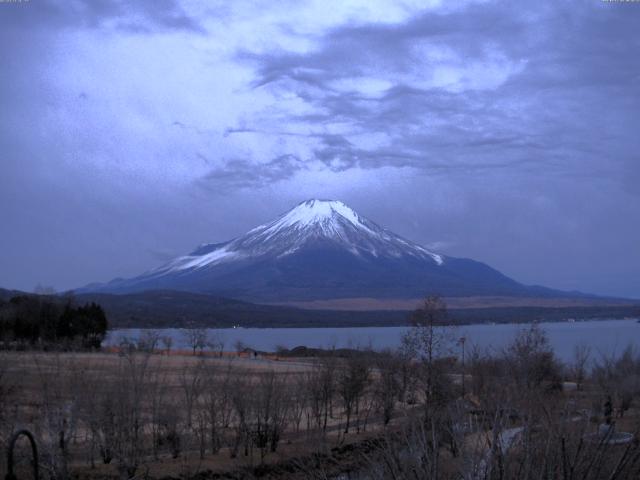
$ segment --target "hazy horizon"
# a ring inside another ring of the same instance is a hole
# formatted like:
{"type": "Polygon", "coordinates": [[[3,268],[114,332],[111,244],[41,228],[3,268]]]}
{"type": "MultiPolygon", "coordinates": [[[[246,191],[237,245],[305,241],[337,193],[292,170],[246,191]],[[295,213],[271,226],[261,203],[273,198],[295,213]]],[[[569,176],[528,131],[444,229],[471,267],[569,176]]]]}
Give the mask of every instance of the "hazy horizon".
{"type": "Polygon", "coordinates": [[[329,198],[343,201],[364,216],[398,234],[442,254],[484,262],[522,283],[611,296],[640,298],[640,136],[636,133],[640,109],[639,4],[631,2],[509,2],[505,1],[421,2],[349,1],[327,8],[325,2],[216,2],[145,0],[134,2],[33,0],[24,2],[0,2],[0,149],[0,287],[32,291],[38,283],[61,291],[115,278],[134,276],[193,250],[199,244],[227,241],[273,219],[308,198],[329,198]]]}

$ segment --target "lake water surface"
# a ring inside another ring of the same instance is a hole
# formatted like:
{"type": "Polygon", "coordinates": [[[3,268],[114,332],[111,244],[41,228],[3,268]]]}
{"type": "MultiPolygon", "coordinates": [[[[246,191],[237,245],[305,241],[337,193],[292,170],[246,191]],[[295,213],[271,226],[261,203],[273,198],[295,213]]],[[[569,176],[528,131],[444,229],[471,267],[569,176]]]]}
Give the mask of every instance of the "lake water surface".
{"type": "MultiPolygon", "coordinates": [[[[241,328],[209,329],[209,336],[223,339],[226,351],[232,351],[236,342],[240,341],[256,350],[273,351],[279,346],[290,348],[302,345],[309,347],[325,348],[358,347],[371,347],[375,349],[396,348],[400,346],[402,337],[409,327],[356,327],[354,328],[241,328]]],[[[620,354],[628,345],[640,347],[640,324],[634,319],[629,320],[607,320],[575,322],[539,323],[545,331],[559,359],[570,360],[577,345],[589,345],[594,356],[620,354]]],[[[510,342],[519,331],[528,326],[521,324],[479,324],[459,326],[452,329],[451,337],[455,339],[465,336],[467,353],[475,346],[484,349],[500,350],[510,342]]],[[[109,345],[116,345],[125,337],[135,340],[144,334],[145,330],[137,329],[111,330],[104,344],[109,345]]],[[[160,335],[173,337],[173,348],[183,349],[189,347],[183,329],[162,329],[157,331],[160,335]]]]}

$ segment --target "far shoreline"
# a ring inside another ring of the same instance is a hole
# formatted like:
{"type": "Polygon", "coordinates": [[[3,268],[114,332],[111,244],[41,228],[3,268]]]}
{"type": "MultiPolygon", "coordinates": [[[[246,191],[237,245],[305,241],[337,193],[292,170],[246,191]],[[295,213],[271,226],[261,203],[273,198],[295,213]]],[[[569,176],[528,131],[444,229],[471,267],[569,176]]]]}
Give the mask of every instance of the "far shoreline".
{"type": "MultiPolygon", "coordinates": [[[[214,315],[210,318],[185,318],[176,322],[161,322],[142,320],[135,321],[109,317],[111,329],[211,328],[216,329],[243,328],[336,328],[411,327],[410,311],[359,311],[299,310],[300,315],[285,315],[266,318],[250,318],[244,317],[238,320],[230,318],[220,319],[214,315]]],[[[544,307],[513,307],[448,309],[448,315],[451,320],[447,325],[452,326],[494,324],[515,324],[572,322],[640,319],[640,305],[629,306],[563,307],[554,308],[544,307]]]]}
{"type": "MultiPolygon", "coordinates": [[[[393,328],[410,328],[414,325],[408,323],[402,324],[373,324],[369,325],[359,324],[354,324],[323,326],[318,326],[306,324],[295,326],[243,326],[239,325],[235,326],[190,326],[134,327],[123,327],[109,328],[108,332],[133,330],[148,331],[171,330],[189,330],[194,329],[217,330],[293,330],[326,329],[393,328]]],[[[613,317],[603,318],[567,319],[533,320],[534,321],[484,322],[446,323],[437,326],[437,328],[441,328],[471,326],[512,326],[536,324],[539,325],[569,323],[567,324],[592,322],[595,323],[609,321],[632,322],[640,323],[640,316],[620,318],[613,317]]]]}

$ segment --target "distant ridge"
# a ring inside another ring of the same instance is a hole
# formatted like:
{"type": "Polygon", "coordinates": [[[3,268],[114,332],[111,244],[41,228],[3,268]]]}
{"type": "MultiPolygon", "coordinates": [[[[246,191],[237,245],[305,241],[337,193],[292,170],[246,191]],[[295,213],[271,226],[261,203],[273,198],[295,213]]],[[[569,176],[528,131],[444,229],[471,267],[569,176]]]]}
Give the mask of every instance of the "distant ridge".
{"type": "MultiPolygon", "coordinates": [[[[411,303],[405,308],[370,310],[318,309],[310,310],[278,305],[262,305],[206,294],[164,290],[139,292],[128,294],[84,293],[75,295],[75,304],[95,302],[104,308],[111,329],[125,328],[246,327],[272,328],[277,327],[353,327],[376,326],[400,326],[409,324],[409,314],[417,305],[411,303]]],[[[487,306],[480,308],[452,304],[449,309],[449,320],[454,324],[490,322],[494,323],[542,321],[558,321],[568,319],[640,318],[640,301],[634,304],[614,305],[587,305],[545,307],[539,306],[517,306],[507,307],[487,306]]],[[[35,294],[13,290],[0,290],[0,305],[14,296],[35,294]]]]}

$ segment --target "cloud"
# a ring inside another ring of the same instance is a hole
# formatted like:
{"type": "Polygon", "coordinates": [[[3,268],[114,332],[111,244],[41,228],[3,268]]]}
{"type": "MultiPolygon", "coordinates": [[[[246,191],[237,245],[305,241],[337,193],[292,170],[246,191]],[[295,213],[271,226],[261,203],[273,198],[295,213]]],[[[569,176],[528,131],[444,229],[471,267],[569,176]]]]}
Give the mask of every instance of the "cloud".
{"type": "Polygon", "coordinates": [[[224,167],[214,169],[204,176],[200,185],[208,189],[214,188],[221,191],[239,188],[256,188],[291,178],[300,170],[305,168],[304,162],[299,158],[293,155],[288,154],[279,156],[266,163],[257,163],[242,159],[232,159],[225,162],[224,167]]]}
{"type": "Polygon", "coordinates": [[[199,22],[185,13],[178,2],[174,0],[142,0],[131,3],[121,0],[79,0],[71,1],[40,0],[4,5],[0,14],[0,23],[6,28],[48,28],[52,29],[97,28],[110,27],[136,33],[146,33],[162,30],[183,30],[201,33],[206,32],[199,22]]]}
{"type": "MultiPolygon", "coordinates": [[[[305,124],[312,138],[322,137],[328,125],[340,123],[343,127],[340,144],[328,144],[325,139],[312,148],[314,157],[333,170],[408,165],[429,170],[465,169],[469,171],[506,168],[521,169],[523,165],[535,164],[551,173],[586,171],[597,172],[606,154],[621,147],[611,136],[623,137],[624,150],[638,146],[630,124],[638,106],[638,81],[640,73],[634,56],[639,40],[634,33],[639,10],[600,6],[541,3],[533,7],[498,1],[441,13],[430,11],[396,24],[344,25],[329,31],[311,52],[240,53],[239,59],[255,65],[256,77],[251,86],[256,89],[267,89],[280,95],[294,95],[310,106],[311,113],[278,118],[278,125],[305,124]],[[373,148],[359,148],[355,139],[363,133],[383,136],[388,140],[373,148]],[[616,119],[628,118],[630,123],[614,132],[601,122],[603,110],[616,119]],[[370,79],[359,89],[361,78],[370,79]]],[[[274,123],[267,113],[249,129],[262,129],[261,123],[274,123]]]]}

